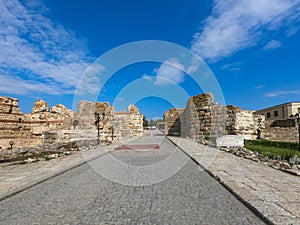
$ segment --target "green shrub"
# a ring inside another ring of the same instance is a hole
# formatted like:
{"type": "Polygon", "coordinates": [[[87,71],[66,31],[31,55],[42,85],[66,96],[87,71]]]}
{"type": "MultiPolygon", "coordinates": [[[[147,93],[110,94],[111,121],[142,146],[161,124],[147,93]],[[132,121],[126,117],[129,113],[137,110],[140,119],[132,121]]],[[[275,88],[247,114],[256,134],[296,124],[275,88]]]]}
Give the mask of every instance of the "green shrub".
{"type": "Polygon", "coordinates": [[[247,145],[246,148],[252,151],[257,152],[264,155],[277,160],[285,160],[289,161],[293,164],[299,164],[300,160],[300,151],[292,149],[280,148],[271,146],[251,145],[247,145]]]}
{"type": "Polygon", "coordinates": [[[294,142],[281,142],[277,141],[261,140],[245,140],[245,146],[255,145],[258,146],[274,147],[287,149],[291,149],[298,150],[299,148],[299,144],[294,142]]]}
{"type": "Polygon", "coordinates": [[[215,145],[216,143],[216,141],[217,137],[215,136],[205,136],[205,138],[204,136],[205,140],[209,141],[210,143],[215,145]]]}

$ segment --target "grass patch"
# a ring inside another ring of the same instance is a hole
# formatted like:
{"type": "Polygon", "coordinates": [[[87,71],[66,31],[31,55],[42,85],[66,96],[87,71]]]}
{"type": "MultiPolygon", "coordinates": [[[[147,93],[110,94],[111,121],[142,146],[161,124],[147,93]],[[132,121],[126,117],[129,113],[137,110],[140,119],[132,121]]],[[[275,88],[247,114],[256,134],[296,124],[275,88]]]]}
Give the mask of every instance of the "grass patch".
{"type": "Polygon", "coordinates": [[[299,144],[294,142],[282,142],[278,141],[260,140],[245,140],[245,145],[252,145],[261,146],[274,147],[284,149],[290,149],[299,150],[299,144]]]}
{"type": "Polygon", "coordinates": [[[255,151],[261,154],[269,157],[275,159],[288,160],[286,161],[300,160],[300,152],[299,150],[283,148],[276,147],[270,146],[252,145],[246,145],[245,148],[249,149],[247,150],[255,151]]]}
{"type": "Polygon", "coordinates": [[[47,156],[44,157],[45,161],[49,161],[53,158],[51,158],[47,156]]]}

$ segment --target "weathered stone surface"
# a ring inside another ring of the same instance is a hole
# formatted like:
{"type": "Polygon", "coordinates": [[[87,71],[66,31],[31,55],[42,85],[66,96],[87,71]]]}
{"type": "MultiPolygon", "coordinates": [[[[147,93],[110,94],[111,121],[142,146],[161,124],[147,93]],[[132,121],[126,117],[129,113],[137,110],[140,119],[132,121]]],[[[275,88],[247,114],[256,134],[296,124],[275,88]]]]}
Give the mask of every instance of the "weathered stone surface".
{"type": "Polygon", "coordinates": [[[216,138],[225,135],[236,134],[243,135],[245,139],[252,139],[257,138],[259,130],[264,128],[264,117],[260,115],[256,115],[254,111],[246,110],[231,105],[227,106],[223,106],[215,102],[212,94],[208,93],[209,94],[201,94],[189,98],[185,109],[180,109],[180,116],[174,116],[173,113],[177,109],[171,109],[165,113],[165,120],[168,125],[166,131],[167,134],[171,134],[170,128],[177,128],[173,135],[180,135],[183,137],[189,137],[203,143],[213,143],[216,138]]]}
{"type": "Polygon", "coordinates": [[[267,127],[261,131],[261,135],[262,139],[269,140],[278,141],[297,142],[298,142],[299,138],[298,137],[298,131],[297,127],[267,127]]]}
{"type": "Polygon", "coordinates": [[[20,115],[22,114],[19,108],[18,103],[19,100],[18,99],[4,96],[0,96],[0,115],[7,114],[20,115]]]}
{"type": "Polygon", "coordinates": [[[130,132],[131,136],[138,137],[142,137],[143,135],[143,115],[140,113],[138,108],[134,105],[129,105],[128,108],[128,117],[129,115],[128,125],[130,132]]]}
{"type": "Polygon", "coordinates": [[[110,143],[113,138],[130,137],[141,137],[143,134],[143,116],[135,105],[130,105],[127,112],[122,116],[117,115],[115,120],[114,106],[110,106],[108,102],[96,102],[80,101],[78,104],[78,110],[75,114],[60,103],[50,108],[47,102],[38,99],[34,104],[32,112],[23,115],[20,110],[18,104],[18,99],[7,97],[0,97],[0,146],[3,149],[10,147],[9,142],[13,140],[13,148],[29,146],[35,146],[43,144],[58,143],[65,143],[74,140],[97,139],[97,127],[95,113],[98,113],[100,117],[99,130],[102,143],[110,143]],[[73,129],[77,132],[72,133],[73,129]]]}
{"type": "MultiPolygon", "coordinates": [[[[74,125],[68,128],[70,129],[83,130],[93,130],[97,129],[95,122],[95,112],[99,114],[100,118],[100,122],[99,126],[100,136],[101,141],[110,142],[114,139],[118,139],[124,137],[141,137],[143,134],[143,116],[135,105],[130,105],[127,112],[115,112],[113,106],[110,106],[108,102],[89,102],[84,100],[78,103],[78,111],[69,123],[74,125]],[[74,126],[75,120],[76,122],[76,126],[74,126]]],[[[96,135],[93,136],[96,137],[96,135]]]]}
{"type": "MultiPolygon", "coordinates": [[[[282,160],[273,159],[258,153],[259,152],[254,152],[249,150],[244,147],[221,147],[220,150],[230,153],[231,153],[237,156],[251,160],[256,162],[260,162],[268,166],[278,169],[292,169],[292,163],[290,162],[288,162],[282,159],[282,160]]],[[[297,165],[294,166],[297,167],[297,165]]]]}
{"type": "Polygon", "coordinates": [[[18,103],[18,99],[14,98],[0,96],[0,146],[4,149],[10,147],[9,142],[13,141],[13,146],[21,146],[28,143],[25,142],[30,134],[30,128],[28,124],[24,123],[24,117],[20,110],[18,103]]]}
{"type": "Polygon", "coordinates": [[[63,104],[58,104],[54,106],[51,109],[51,113],[54,114],[58,114],[68,117],[68,116],[72,116],[73,114],[73,112],[65,107],[63,104]]]}
{"type": "Polygon", "coordinates": [[[180,119],[182,112],[183,114],[184,109],[181,109],[171,108],[164,114],[165,126],[165,133],[166,135],[170,135],[179,136],[181,133],[181,119],[180,119]]]}
{"type": "Polygon", "coordinates": [[[42,100],[37,100],[34,104],[34,106],[32,110],[32,114],[37,114],[45,112],[48,112],[49,110],[49,108],[48,103],[42,100]]]}

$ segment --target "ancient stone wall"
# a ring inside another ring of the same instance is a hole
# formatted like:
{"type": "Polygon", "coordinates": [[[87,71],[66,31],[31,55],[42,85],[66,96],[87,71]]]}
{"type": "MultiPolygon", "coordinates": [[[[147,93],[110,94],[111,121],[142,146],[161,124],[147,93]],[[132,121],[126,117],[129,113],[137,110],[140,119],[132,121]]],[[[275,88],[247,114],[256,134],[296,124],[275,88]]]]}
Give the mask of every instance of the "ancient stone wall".
{"type": "Polygon", "coordinates": [[[271,127],[295,127],[296,125],[296,121],[293,119],[286,119],[284,120],[272,120],[274,121],[270,120],[268,122],[268,126],[271,127]]]}
{"type": "Polygon", "coordinates": [[[114,124],[113,131],[114,135],[116,138],[117,139],[125,138],[130,136],[130,132],[129,130],[128,123],[129,119],[128,114],[126,111],[123,111],[119,112],[115,112],[114,119],[114,124]]]}
{"type": "Polygon", "coordinates": [[[56,105],[51,108],[50,109],[46,101],[41,100],[37,100],[35,103],[31,113],[22,114],[18,105],[18,99],[7,97],[0,97],[0,146],[6,148],[10,146],[8,142],[13,141],[15,147],[35,146],[43,143],[43,136],[44,132],[52,130],[58,130],[63,128],[64,120],[67,118],[72,116],[72,111],[67,109],[66,107],[61,104],[56,105]]]}
{"type": "Polygon", "coordinates": [[[27,123],[25,123],[23,114],[21,112],[18,103],[18,99],[15,98],[5,97],[0,96],[0,147],[6,147],[10,146],[9,144],[10,140],[14,142],[14,146],[20,146],[28,144],[26,141],[30,135],[30,128],[27,123]]]}
{"type": "Polygon", "coordinates": [[[256,115],[253,111],[243,110],[240,108],[232,106],[223,106],[215,102],[212,94],[208,93],[209,94],[201,94],[189,98],[185,110],[180,109],[181,113],[177,113],[178,109],[171,109],[165,113],[165,121],[167,125],[166,134],[179,135],[192,138],[200,142],[204,142],[226,134],[238,134],[243,135],[245,139],[252,139],[257,137],[259,131],[257,130],[264,128],[264,118],[260,115],[256,115]]]}
{"type": "Polygon", "coordinates": [[[298,142],[299,138],[298,131],[298,125],[295,120],[291,119],[287,119],[285,120],[276,120],[278,121],[269,120],[265,122],[265,129],[261,129],[261,138],[266,140],[283,141],[294,142],[298,142]]]}
{"type": "Polygon", "coordinates": [[[98,131],[96,122],[95,113],[98,113],[100,117],[99,129],[101,141],[107,142],[111,142],[113,138],[135,137],[139,137],[143,136],[143,116],[137,107],[133,105],[128,106],[128,111],[121,115],[115,114],[113,106],[110,106],[108,102],[96,102],[80,101],[78,104],[78,110],[75,114],[60,103],[50,108],[47,102],[38,99],[34,104],[32,112],[23,115],[20,110],[18,104],[18,99],[7,97],[0,97],[0,147],[6,148],[10,146],[9,142],[14,140],[14,146],[18,147],[33,146],[44,144],[45,136],[47,143],[53,139],[57,142],[65,142],[70,139],[96,139],[98,135],[98,131]]]}
{"type": "Polygon", "coordinates": [[[138,108],[134,105],[129,105],[128,108],[128,125],[130,132],[130,136],[137,137],[142,137],[143,135],[143,115],[140,113],[138,108]]]}
{"type": "Polygon", "coordinates": [[[126,137],[141,137],[143,134],[143,115],[139,113],[139,109],[133,105],[128,106],[128,112],[115,112],[113,106],[110,106],[108,102],[90,102],[83,100],[78,103],[78,111],[74,115],[70,122],[68,120],[69,129],[81,130],[85,130],[85,133],[89,133],[96,138],[98,133],[94,131],[98,129],[95,123],[95,112],[99,114],[100,118],[100,137],[101,141],[110,142],[113,138],[118,139],[126,137]]]}
{"type": "Polygon", "coordinates": [[[171,108],[164,114],[165,122],[165,134],[168,135],[180,136],[181,134],[181,114],[183,113],[184,109],[181,109],[171,108]]]}
{"type": "Polygon", "coordinates": [[[295,127],[267,127],[261,131],[261,138],[265,140],[279,141],[288,142],[298,142],[299,138],[298,137],[298,129],[295,127]]]}
{"type": "Polygon", "coordinates": [[[191,97],[188,99],[186,107],[181,117],[182,123],[182,127],[181,136],[190,137],[198,141],[208,139],[214,136],[219,136],[224,133],[225,129],[225,121],[226,117],[224,113],[225,108],[213,102],[213,94],[199,94],[199,95],[191,97]]]}
{"type": "Polygon", "coordinates": [[[256,139],[258,136],[259,130],[263,130],[265,126],[264,121],[264,116],[254,113],[254,111],[248,110],[244,110],[240,108],[232,106],[226,106],[226,113],[227,117],[226,124],[226,134],[236,134],[243,135],[245,139],[256,139]]]}
{"type": "Polygon", "coordinates": [[[96,134],[98,133],[95,114],[96,112],[99,116],[100,121],[99,126],[100,140],[103,142],[110,142],[112,139],[112,122],[114,114],[114,107],[110,106],[108,102],[91,102],[83,100],[78,103],[78,110],[74,113],[72,118],[65,120],[64,125],[64,129],[75,130],[76,135],[77,139],[96,139],[98,135],[96,134]]]}
{"type": "Polygon", "coordinates": [[[48,131],[58,130],[62,130],[64,126],[64,120],[67,118],[71,118],[73,114],[71,110],[67,109],[64,105],[60,104],[55,105],[51,109],[48,104],[48,103],[42,100],[37,100],[34,104],[33,108],[31,113],[24,114],[24,123],[28,124],[31,133],[30,138],[31,145],[35,145],[42,144],[44,137],[44,133],[48,131]]]}

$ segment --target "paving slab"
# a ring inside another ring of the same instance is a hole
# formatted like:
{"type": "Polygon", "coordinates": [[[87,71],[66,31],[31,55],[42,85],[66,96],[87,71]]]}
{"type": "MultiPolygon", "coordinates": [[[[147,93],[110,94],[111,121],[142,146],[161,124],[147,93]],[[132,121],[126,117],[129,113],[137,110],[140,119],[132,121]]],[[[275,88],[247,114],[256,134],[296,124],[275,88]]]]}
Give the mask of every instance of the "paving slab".
{"type": "Polygon", "coordinates": [[[266,224],[229,192],[215,179],[211,176],[179,149],[168,140],[161,136],[147,137],[132,143],[136,145],[159,144],[159,149],[150,148],[146,151],[138,149],[122,150],[115,150],[55,177],[39,184],[0,202],[0,217],[1,225],[52,224],[104,224],[111,225],[120,224],[124,225],[141,224],[164,224],[180,225],[203,224],[222,224],[239,225],[266,224]],[[171,174],[169,171],[177,168],[171,174]]]}
{"type": "Polygon", "coordinates": [[[259,163],[233,155],[209,146],[202,145],[190,139],[169,136],[169,139],[184,151],[203,167],[208,172],[222,183],[227,188],[238,197],[247,205],[269,221],[274,224],[300,225],[300,178],[259,163]]]}
{"type": "Polygon", "coordinates": [[[68,155],[46,161],[40,161],[33,163],[22,164],[12,165],[0,164],[0,200],[2,200],[20,192],[33,186],[44,181],[54,177],[83,164],[107,153],[111,151],[116,148],[135,140],[135,137],[130,139],[125,139],[120,141],[116,141],[112,144],[105,147],[95,146],[86,150],[76,152],[70,155],[68,155]]]}

